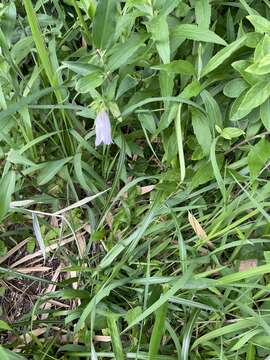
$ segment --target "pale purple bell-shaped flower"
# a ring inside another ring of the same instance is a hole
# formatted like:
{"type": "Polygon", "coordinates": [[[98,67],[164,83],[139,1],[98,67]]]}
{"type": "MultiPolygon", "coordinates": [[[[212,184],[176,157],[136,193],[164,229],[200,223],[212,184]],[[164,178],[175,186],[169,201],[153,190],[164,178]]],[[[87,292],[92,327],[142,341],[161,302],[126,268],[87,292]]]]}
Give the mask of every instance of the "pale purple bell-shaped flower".
{"type": "Polygon", "coordinates": [[[95,146],[98,146],[103,143],[103,144],[108,145],[112,143],[111,130],[111,125],[110,120],[108,114],[105,110],[101,110],[97,115],[95,122],[95,129],[96,133],[95,146]]]}

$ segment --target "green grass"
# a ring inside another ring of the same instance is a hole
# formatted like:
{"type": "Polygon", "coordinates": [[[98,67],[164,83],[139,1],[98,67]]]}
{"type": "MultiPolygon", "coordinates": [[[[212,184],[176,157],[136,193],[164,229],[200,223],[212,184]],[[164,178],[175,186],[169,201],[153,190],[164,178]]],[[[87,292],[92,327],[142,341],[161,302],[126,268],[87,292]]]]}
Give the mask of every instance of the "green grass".
{"type": "Polygon", "coordinates": [[[270,142],[270,0],[238,0],[232,1],[208,0],[23,0],[4,0],[0,5],[0,313],[1,359],[66,360],[83,359],[208,360],[245,360],[268,359],[270,351],[270,248],[269,223],[270,193],[269,176],[270,142]],[[113,144],[95,146],[95,119],[104,109],[110,118],[113,144]]]}

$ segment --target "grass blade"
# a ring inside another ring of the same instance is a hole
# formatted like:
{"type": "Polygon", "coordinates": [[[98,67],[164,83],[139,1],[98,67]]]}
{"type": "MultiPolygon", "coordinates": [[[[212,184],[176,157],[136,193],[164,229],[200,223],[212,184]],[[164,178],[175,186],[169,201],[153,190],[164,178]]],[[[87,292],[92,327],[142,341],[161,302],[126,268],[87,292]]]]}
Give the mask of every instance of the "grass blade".
{"type": "Polygon", "coordinates": [[[180,167],[180,176],[181,182],[183,182],[185,178],[185,172],[186,174],[185,165],[185,159],[183,147],[182,129],[181,120],[181,107],[182,109],[181,103],[178,107],[177,115],[175,120],[175,124],[176,134],[177,138],[178,152],[180,167]]]}
{"type": "Polygon", "coordinates": [[[154,360],[158,354],[159,353],[159,349],[161,342],[162,337],[165,329],[165,323],[168,306],[168,303],[164,303],[163,305],[158,308],[155,312],[155,321],[150,340],[149,351],[149,360],[154,360]]]}
{"type": "Polygon", "coordinates": [[[112,344],[115,357],[119,360],[123,360],[125,359],[121,341],[118,327],[116,317],[114,314],[107,314],[107,322],[109,330],[110,335],[112,340],[112,344]]]}

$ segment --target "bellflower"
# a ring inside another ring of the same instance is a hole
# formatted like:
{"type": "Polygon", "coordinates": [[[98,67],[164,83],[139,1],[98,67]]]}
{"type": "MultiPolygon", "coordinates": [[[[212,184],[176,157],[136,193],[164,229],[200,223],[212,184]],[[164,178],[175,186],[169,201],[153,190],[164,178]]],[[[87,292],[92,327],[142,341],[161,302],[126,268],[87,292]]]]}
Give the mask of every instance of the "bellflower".
{"type": "Polygon", "coordinates": [[[101,110],[97,115],[95,122],[96,138],[95,142],[95,146],[98,146],[103,143],[103,144],[108,145],[112,143],[111,130],[111,125],[110,120],[108,114],[105,110],[101,110]]]}

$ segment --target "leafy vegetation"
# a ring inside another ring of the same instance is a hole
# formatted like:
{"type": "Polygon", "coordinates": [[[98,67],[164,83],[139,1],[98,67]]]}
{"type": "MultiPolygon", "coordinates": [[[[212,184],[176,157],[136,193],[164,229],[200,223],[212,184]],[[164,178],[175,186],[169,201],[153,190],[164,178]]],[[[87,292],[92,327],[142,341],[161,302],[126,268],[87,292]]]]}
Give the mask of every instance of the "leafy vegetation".
{"type": "Polygon", "coordinates": [[[270,347],[269,279],[270,269],[269,205],[270,201],[269,169],[270,148],[270,0],[264,0],[54,0],[3,0],[0,5],[0,199],[1,359],[147,359],[151,360],[196,359],[269,359],[270,347]]]}

